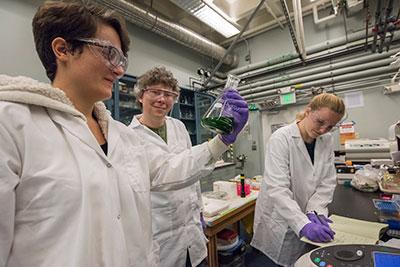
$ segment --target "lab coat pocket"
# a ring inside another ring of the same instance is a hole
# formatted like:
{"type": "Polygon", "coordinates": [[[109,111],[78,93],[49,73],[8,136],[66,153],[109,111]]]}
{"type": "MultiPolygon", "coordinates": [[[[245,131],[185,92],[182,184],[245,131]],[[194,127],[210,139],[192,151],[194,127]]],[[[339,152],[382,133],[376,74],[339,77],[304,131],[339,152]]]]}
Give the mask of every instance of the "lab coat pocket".
{"type": "Polygon", "coordinates": [[[168,206],[164,206],[166,207],[162,207],[152,208],[152,219],[153,217],[152,224],[153,234],[154,238],[159,244],[161,246],[172,238],[172,220],[174,215],[177,215],[174,213],[174,209],[168,206]]]}
{"type": "Polygon", "coordinates": [[[124,170],[129,180],[129,183],[132,189],[137,192],[143,192],[150,191],[150,181],[147,162],[142,159],[144,158],[140,156],[146,154],[141,146],[136,146],[134,151],[130,149],[124,149],[124,156],[123,160],[124,170]]]}

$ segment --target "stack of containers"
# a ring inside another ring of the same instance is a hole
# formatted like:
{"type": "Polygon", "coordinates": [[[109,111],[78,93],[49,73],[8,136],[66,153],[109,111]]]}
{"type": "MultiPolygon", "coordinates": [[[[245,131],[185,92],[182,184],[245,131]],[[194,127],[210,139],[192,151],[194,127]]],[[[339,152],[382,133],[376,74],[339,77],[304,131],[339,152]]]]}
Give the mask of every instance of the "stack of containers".
{"type": "Polygon", "coordinates": [[[219,266],[222,267],[228,266],[231,267],[239,267],[244,266],[244,262],[245,258],[244,256],[246,248],[245,242],[241,239],[239,237],[236,231],[229,229],[225,229],[217,234],[217,245],[219,266]]]}
{"type": "Polygon", "coordinates": [[[379,219],[380,221],[388,224],[390,229],[400,229],[400,195],[393,195],[392,200],[373,199],[374,205],[379,211],[379,219]]]}

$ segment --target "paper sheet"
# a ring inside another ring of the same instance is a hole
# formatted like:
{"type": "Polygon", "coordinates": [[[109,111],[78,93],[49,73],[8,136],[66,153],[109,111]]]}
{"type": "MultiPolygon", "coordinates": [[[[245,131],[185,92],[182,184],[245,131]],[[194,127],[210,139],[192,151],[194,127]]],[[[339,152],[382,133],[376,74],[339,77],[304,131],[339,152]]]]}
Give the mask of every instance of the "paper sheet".
{"type": "Polygon", "coordinates": [[[320,243],[314,242],[304,237],[301,238],[302,241],[308,243],[318,246],[322,246],[342,244],[375,244],[379,239],[381,230],[389,226],[386,224],[364,221],[336,215],[331,215],[329,218],[334,222],[330,225],[333,231],[336,233],[333,241],[325,243],[320,243]]]}

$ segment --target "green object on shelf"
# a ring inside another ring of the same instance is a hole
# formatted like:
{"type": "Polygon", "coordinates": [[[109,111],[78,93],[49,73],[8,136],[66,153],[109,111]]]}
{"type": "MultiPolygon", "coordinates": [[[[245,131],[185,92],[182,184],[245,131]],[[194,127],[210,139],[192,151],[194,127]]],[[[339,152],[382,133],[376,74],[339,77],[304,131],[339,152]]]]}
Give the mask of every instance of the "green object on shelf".
{"type": "Polygon", "coordinates": [[[203,118],[201,121],[202,126],[207,128],[220,134],[228,134],[232,132],[233,128],[233,118],[229,117],[224,117],[220,116],[222,117],[213,117],[203,118]]]}

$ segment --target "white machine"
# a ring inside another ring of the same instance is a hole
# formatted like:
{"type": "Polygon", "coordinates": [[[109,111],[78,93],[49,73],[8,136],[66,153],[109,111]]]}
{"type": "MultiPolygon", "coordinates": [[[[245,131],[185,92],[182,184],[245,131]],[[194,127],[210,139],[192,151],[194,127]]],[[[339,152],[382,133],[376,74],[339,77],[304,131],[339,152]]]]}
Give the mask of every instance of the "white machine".
{"type": "Polygon", "coordinates": [[[397,122],[389,127],[389,140],[390,154],[393,161],[396,164],[400,163],[400,121],[397,122]]]}
{"type": "Polygon", "coordinates": [[[346,160],[361,160],[366,161],[364,160],[379,159],[390,159],[390,144],[388,140],[381,138],[379,139],[356,139],[346,140],[344,149],[346,154],[346,160]]]}
{"type": "Polygon", "coordinates": [[[299,258],[299,260],[295,263],[295,267],[350,267],[400,267],[400,249],[375,245],[363,245],[349,244],[347,245],[335,245],[322,247],[315,249],[299,258]]]}

